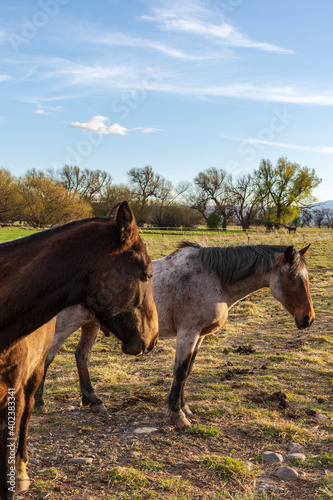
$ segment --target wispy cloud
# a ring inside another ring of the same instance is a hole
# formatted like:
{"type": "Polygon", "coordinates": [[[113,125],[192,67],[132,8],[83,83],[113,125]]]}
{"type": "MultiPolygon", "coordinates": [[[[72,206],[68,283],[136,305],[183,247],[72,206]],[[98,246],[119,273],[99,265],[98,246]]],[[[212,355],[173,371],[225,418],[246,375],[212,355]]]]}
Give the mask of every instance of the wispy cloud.
{"type": "Polygon", "coordinates": [[[216,11],[210,10],[201,3],[197,1],[187,1],[180,3],[173,2],[165,8],[153,8],[153,15],[148,15],[140,16],[139,19],[156,23],[161,29],[169,31],[179,32],[208,37],[216,41],[222,42],[230,46],[237,47],[251,48],[283,54],[288,54],[293,53],[293,51],[270,43],[253,41],[245,35],[236,27],[222,19],[217,25],[216,20],[216,11]]]}
{"type": "Polygon", "coordinates": [[[220,136],[227,139],[239,142],[243,142],[251,144],[259,144],[272,146],[285,148],[290,149],[301,150],[311,152],[327,154],[333,155],[333,146],[324,146],[320,147],[312,146],[306,146],[295,144],[286,143],[271,141],[261,140],[256,138],[252,138],[231,136],[221,133],[220,136]]]}
{"type": "Polygon", "coordinates": [[[0,74],[0,82],[8,81],[11,80],[11,76],[4,74],[0,74]]]}
{"type": "MultiPolygon", "coordinates": [[[[108,94],[115,91],[152,91],[168,94],[176,94],[197,99],[216,97],[251,100],[256,101],[288,103],[304,105],[333,106],[333,93],[331,89],[324,90],[302,85],[262,85],[254,83],[231,81],[225,84],[207,85],[202,80],[207,80],[207,73],[196,66],[189,71],[182,66],[144,65],[141,60],[132,62],[127,65],[113,64],[108,61],[89,64],[78,63],[69,59],[53,57],[47,58],[38,56],[15,61],[16,80],[45,83],[45,91],[46,95],[18,97],[17,91],[14,99],[37,104],[45,102],[75,98],[104,92],[108,94]],[[59,89],[67,89],[63,93],[59,95],[59,89]]],[[[213,73],[211,80],[217,81],[213,73]]],[[[4,79],[10,78],[4,74],[4,79]]]]}
{"type": "Polygon", "coordinates": [[[118,46],[148,49],[154,51],[158,51],[170,57],[178,59],[191,61],[203,59],[207,59],[209,56],[205,54],[200,55],[191,53],[187,53],[172,46],[160,42],[160,41],[127,35],[122,33],[112,32],[103,33],[103,32],[91,30],[85,33],[85,40],[97,44],[112,46],[118,46]]]}
{"type": "Polygon", "coordinates": [[[39,104],[38,106],[37,104],[37,108],[34,112],[35,114],[44,115],[49,115],[54,113],[52,112],[58,112],[63,110],[63,107],[61,106],[43,106],[39,104]]]}
{"type": "Polygon", "coordinates": [[[95,116],[86,122],[81,123],[79,122],[71,122],[69,125],[74,128],[77,128],[97,133],[101,135],[110,135],[110,134],[126,136],[129,132],[136,131],[140,131],[143,133],[150,133],[162,130],[161,129],[155,128],[151,128],[137,127],[129,129],[122,126],[118,123],[115,123],[111,125],[107,125],[106,122],[109,121],[109,118],[104,116],[99,115],[95,116]]]}

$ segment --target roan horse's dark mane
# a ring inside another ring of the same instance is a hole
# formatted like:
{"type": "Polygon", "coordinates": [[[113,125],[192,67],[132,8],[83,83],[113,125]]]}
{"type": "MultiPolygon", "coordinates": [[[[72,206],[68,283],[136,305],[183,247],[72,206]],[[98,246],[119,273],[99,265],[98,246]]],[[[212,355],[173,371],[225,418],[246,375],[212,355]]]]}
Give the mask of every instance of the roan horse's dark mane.
{"type": "MultiPolygon", "coordinates": [[[[285,252],[288,247],[279,245],[254,245],[221,247],[206,247],[199,244],[186,241],[180,243],[179,248],[184,248],[188,247],[197,248],[199,252],[198,255],[202,264],[206,270],[213,271],[219,278],[223,286],[235,283],[245,279],[260,269],[264,272],[268,272],[276,265],[276,254],[285,252]]],[[[299,252],[295,251],[293,257],[290,262],[290,272],[296,269],[301,262],[305,262],[304,258],[299,252]]]]}

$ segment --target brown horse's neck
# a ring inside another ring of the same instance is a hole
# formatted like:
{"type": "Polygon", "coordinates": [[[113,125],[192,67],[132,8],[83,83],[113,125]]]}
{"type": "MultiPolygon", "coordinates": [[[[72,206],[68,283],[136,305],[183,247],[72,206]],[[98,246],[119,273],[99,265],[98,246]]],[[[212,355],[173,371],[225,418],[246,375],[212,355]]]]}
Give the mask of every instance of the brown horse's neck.
{"type": "Polygon", "coordinates": [[[46,231],[33,237],[24,238],[8,244],[0,245],[0,351],[14,342],[35,330],[48,321],[66,307],[83,302],[85,298],[85,281],[90,269],[91,262],[96,261],[106,247],[111,253],[118,237],[107,219],[96,220],[92,219],[75,224],[70,224],[59,229],[46,231]]]}
{"type": "Polygon", "coordinates": [[[254,274],[241,281],[231,284],[226,287],[227,291],[227,304],[229,309],[239,301],[254,292],[261,289],[269,286],[269,273],[265,272],[260,272],[258,269],[254,274]]]}

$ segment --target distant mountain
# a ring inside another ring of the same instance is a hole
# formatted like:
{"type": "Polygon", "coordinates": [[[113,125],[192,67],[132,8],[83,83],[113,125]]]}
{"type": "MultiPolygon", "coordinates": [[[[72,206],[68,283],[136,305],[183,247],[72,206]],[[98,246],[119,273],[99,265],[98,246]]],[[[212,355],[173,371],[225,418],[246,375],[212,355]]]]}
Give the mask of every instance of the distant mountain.
{"type": "Polygon", "coordinates": [[[317,209],[315,208],[324,209],[333,209],[333,200],[327,200],[327,201],[314,204],[312,207],[312,208],[317,209]]]}

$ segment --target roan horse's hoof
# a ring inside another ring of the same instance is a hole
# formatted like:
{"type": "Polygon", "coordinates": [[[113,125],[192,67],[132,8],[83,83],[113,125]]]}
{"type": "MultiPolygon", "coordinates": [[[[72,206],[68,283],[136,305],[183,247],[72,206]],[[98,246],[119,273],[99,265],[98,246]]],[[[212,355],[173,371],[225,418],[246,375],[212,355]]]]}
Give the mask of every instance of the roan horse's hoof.
{"type": "Polygon", "coordinates": [[[106,414],[108,413],[106,408],[103,403],[99,403],[101,404],[91,405],[90,408],[93,412],[104,414],[106,414]]]}
{"type": "Polygon", "coordinates": [[[177,428],[184,428],[189,427],[191,426],[191,422],[187,419],[183,411],[181,410],[178,412],[172,412],[170,415],[171,419],[171,423],[177,428]]]}
{"type": "Polygon", "coordinates": [[[192,412],[187,404],[182,407],[182,410],[186,417],[192,417],[194,416],[193,412],[192,412]]]}

